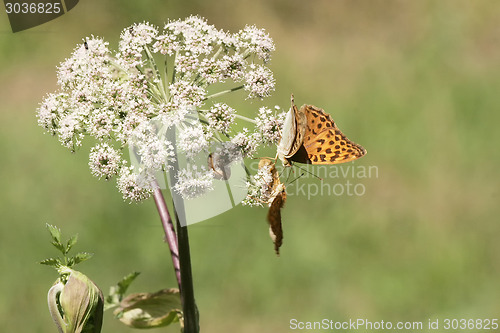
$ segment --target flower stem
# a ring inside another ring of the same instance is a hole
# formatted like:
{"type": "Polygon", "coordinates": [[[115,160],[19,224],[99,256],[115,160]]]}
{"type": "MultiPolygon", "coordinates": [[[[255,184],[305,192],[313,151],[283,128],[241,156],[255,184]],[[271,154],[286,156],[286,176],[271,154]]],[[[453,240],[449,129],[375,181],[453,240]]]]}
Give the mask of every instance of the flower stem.
{"type": "Polygon", "coordinates": [[[165,93],[167,97],[166,100],[167,102],[169,99],[170,94],[169,91],[168,72],[168,60],[167,62],[168,57],[169,56],[165,55],[164,64],[165,69],[164,72],[164,83],[165,93]]]}
{"type": "Polygon", "coordinates": [[[239,90],[245,87],[243,86],[245,85],[241,85],[230,89],[219,92],[206,97],[205,100],[213,98],[218,97],[227,93],[228,93],[239,90]]]}
{"type": "Polygon", "coordinates": [[[256,124],[256,121],[253,119],[237,114],[235,114],[236,118],[238,118],[244,120],[248,122],[250,122],[254,124],[256,124]]]}
{"type": "Polygon", "coordinates": [[[157,183],[153,184],[155,189],[153,195],[155,203],[157,207],[165,234],[165,240],[168,244],[170,249],[172,259],[177,281],[178,282],[179,290],[181,290],[181,273],[179,257],[179,250],[176,236],[171,217],[169,213],[168,208],[165,202],[164,197],[157,183]]]}
{"type": "Polygon", "coordinates": [[[165,238],[169,246],[172,258],[174,268],[181,296],[183,306],[184,328],[184,333],[199,333],[198,313],[194,299],[194,292],[190,256],[189,242],[187,226],[182,226],[176,209],[174,206],[174,212],[177,224],[177,238],[176,236],[171,217],[163,195],[157,183],[155,183],[155,189],[153,195],[160,217],[165,234],[165,238]]]}
{"type": "Polygon", "coordinates": [[[184,333],[198,333],[199,331],[198,313],[195,302],[194,295],[193,280],[191,266],[189,240],[187,226],[181,226],[177,213],[177,209],[174,209],[177,223],[177,235],[179,243],[179,254],[181,274],[181,283],[182,287],[180,290],[183,307],[184,325],[184,333]]]}
{"type": "MultiPolygon", "coordinates": [[[[177,235],[179,254],[180,272],[181,284],[180,291],[183,310],[184,326],[184,333],[199,333],[199,316],[195,302],[194,296],[193,279],[191,267],[189,240],[188,234],[187,225],[183,226],[178,213],[185,217],[185,208],[183,200],[175,191],[171,191],[174,202],[174,211],[177,227],[177,235]]],[[[175,184],[175,175],[179,169],[179,164],[177,158],[172,158],[168,162],[172,169],[169,174],[171,185],[175,184]]],[[[171,142],[176,143],[176,129],[174,125],[167,129],[167,139],[171,142]]],[[[176,153],[174,144],[174,155],[176,153]]]]}
{"type": "Polygon", "coordinates": [[[176,83],[175,82],[176,72],[176,60],[178,55],[178,51],[177,50],[173,59],[173,63],[174,65],[172,74],[171,83],[172,84],[176,83]]]}
{"type": "Polygon", "coordinates": [[[159,72],[158,67],[153,56],[151,52],[147,46],[145,46],[145,50],[148,57],[150,63],[153,67],[155,71],[155,74],[158,79],[158,83],[159,85],[158,89],[159,91],[162,95],[165,101],[166,103],[168,99],[166,95],[166,91],[164,85],[163,87],[163,82],[161,79],[160,73],[159,72]]]}

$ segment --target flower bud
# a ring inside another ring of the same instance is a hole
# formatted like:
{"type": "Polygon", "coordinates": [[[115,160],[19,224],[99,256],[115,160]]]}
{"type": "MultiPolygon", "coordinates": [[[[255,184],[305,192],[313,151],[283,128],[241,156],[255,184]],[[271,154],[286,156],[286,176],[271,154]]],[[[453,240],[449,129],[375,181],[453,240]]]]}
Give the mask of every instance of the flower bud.
{"type": "Polygon", "coordinates": [[[59,271],[63,274],[70,274],[65,283],[63,279],[59,278],[51,288],[48,293],[48,300],[49,310],[54,321],[60,333],[98,333],[101,331],[103,311],[103,295],[99,288],[86,276],[80,272],[64,267],[59,271]]]}

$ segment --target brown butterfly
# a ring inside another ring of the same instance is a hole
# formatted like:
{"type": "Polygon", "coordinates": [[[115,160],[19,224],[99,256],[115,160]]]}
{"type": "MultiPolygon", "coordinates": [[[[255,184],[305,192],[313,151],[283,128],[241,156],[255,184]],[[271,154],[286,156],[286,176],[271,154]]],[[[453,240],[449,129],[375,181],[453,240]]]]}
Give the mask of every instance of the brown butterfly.
{"type": "Polygon", "coordinates": [[[280,180],[274,163],[270,159],[262,158],[259,163],[259,169],[266,168],[270,168],[272,179],[268,185],[271,191],[269,199],[267,203],[270,207],[267,215],[267,219],[269,224],[269,232],[275,246],[275,251],[278,256],[279,254],[279,248],[281,247],[283,239],[283,235],[281,215],[281,210],[283,207],[286,200],[286,193],[284,184],[280,180]]]}
{"type": "Polygon", "coordinates": [[[291,101],[291,107],[286,117],[283,128],[281,141],[278,146],[278,156],[285,166],[291,165],[291,161],[309,164],[337,164],[352,161],[365,155],[366,151],[363,147],[351,141],[342,133],[333,120],[324,110],[311,105],[303,105],[299,110],[294,103],[294,99],[292,94],[291,101]]]}

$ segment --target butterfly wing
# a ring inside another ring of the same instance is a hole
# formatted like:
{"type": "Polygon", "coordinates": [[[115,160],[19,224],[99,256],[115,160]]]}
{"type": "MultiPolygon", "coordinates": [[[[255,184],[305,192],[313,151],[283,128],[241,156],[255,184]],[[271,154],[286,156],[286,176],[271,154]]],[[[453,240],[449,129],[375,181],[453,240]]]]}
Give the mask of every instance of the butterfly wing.
{"type": "Polygon", "coordinates": [[[267,185],[270,189],[269,196],[265,198],[265,203],[269,205],[269,210],[267,215],[267,219],[269,226],[269,232],[274,244],[276,254],[279,255],[279,248],[281,247],[283,240],[283,236],[281,212],[282,209],[286,200],[286,194],[285,185],[280,181],[278,172],[275,167],[275,163],[269,159],[264,158],[259,161],[258,169],[268,168],[272,178],[267,181],[267,185]]]}
{"type": "Polygon", "coordinates": [[[311,105],[303,105],[300,110],[306,115],[307,123],[306,130],[304,135],[303,144],[289,160],[301,163],[312,164],[337,164],[352,161],[365,155],[366,151],[363,147],[351,141],[342,133],[333,120],[330,115],[326,113],[321,109],[311,105]]]}
{"type": "Polygon", "coordinates": [[[276,195],[271,204],[268,213],[267,218],[269,225],[269,230],[271,238],[274,244],[276,254],[279,255],[279,248],[281,247],[283,240],[283,235],[281,214],[281,210],[283,207],[286,200],[286,194],[284,186],[282,185],[279,190],[279,193],[276,195]]]}
{"type": "Polygon", "coordinates": [[[282,132],[282,136],[278,148],[278,156],[284,165],[289,165],[288,159],[297,153],[302,145],[306,131],[307,123],[307,119],[306,115],[302,109],[299,110],[294,103],[293,95],[292,94],[291,107],[285,119],[282,132]]]}

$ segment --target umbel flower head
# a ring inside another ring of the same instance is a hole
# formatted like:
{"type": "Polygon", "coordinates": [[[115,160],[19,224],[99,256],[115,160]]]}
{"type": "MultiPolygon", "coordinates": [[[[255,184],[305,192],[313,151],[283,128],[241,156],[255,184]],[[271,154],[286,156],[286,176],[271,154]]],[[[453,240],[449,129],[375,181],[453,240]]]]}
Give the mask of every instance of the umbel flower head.
{"type": "MultiPolygon", "coordinates": [[[[279,139],[283,116],[266,108],[260,110],[253,119],[240,116],[235,108],[219,100],[225,93],[241,90],[245,99],[262,99],[271,95],[275,88],[275,80],[268,66],[275,47],[273,41],[265,31],[254,26],[247,26],[236,34],[217,29],[198,16],[191,16],[185,19],[168,21],[161,29],[145,22],[129,26],[121,32],[118,51],[112,51],[105,40],[93,36],[86,38],[58,68],[57,74],[59,89],[45,98],[38,109],[38,123],[49,133],[57,137],[62,145],[74,152],[81,146],[86,135],[93,137],[96,143],[90,151],[89,165],[92,175],[107,180],[116,178],[117,186],[123,197],[132,201],[140,201],[149,197],[156,186],[156,175],[171,168],[180,153],[190,161],[211,153],[210,148],[226,142],[239,149],[242,157],[252,156],[260,145],[275,144],[279,139]],[[249,120],[252,127],[235,130],[235,120],[249,120]],[[173,128],[178,135],[166,136],[173,128]],[[132,154],[127,154],[126,149],[131,149],[132,154]]],[[[212,173],[207,170],[176,170],[177,184],[175,190],[186,199],[201,195],[211,189],[212,173]],[[191,177],[199,177],[196,182],[191,177]]]]}

